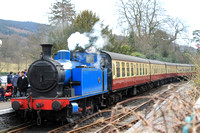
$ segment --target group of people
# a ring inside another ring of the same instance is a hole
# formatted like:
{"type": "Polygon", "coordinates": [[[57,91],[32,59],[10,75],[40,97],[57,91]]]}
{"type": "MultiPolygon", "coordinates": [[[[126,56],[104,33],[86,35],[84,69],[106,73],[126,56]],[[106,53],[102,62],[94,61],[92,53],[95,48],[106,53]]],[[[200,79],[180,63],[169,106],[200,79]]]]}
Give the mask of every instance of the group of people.
{"type": "MultiPolygon", "coordinates": [[[[13,72],[10,72],[7,76],[7,88],[10,87],[11,87],[12,96],[10,97],[19,97],[26,96],[27,91],[28,87],[29,82],[28,84],[27,73],[27,69],[25,69],[25,71],[18,72],[15,76],[13,72]]],[[[6,89],[4,85],[2,83],[0,90],[0,101],[5,101],[5,93],[6,89]]]]}

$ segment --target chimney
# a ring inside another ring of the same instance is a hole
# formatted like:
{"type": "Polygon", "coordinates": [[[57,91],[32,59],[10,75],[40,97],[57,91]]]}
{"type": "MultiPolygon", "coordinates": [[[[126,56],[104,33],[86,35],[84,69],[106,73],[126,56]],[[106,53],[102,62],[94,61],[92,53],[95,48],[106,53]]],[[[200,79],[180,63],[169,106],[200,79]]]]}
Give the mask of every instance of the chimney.
{"type": "Polygon", "coordinates": [[[41,44],[42,50],[42,54],[43,52],[42,57],[42,58],[47,59],[52,59],[52,55],[51,57],[52,51],[51,53],[53,45],[54,44],[41,44]]]}

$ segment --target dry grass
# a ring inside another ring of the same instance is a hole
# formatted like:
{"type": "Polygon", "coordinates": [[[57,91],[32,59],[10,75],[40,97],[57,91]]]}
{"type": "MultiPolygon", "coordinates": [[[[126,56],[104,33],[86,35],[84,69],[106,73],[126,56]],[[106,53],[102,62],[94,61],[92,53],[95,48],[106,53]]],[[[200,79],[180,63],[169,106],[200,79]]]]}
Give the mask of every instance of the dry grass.
{"type": "Polygon", "coordinates": [[[24,70],[26,68],[26,64],[21,64],[19,65],[14,63],[10,63],[0,62],[0,72],[8,72],[12,71],[15,72],[24,70]]]}
{"type": "Polygon", "coordinates": [[[162,99],[164,98],[157,96],[155,96],[157,100],[155,105],[151,108],[151,113],[145,116],[142,117],[144,118],[140,120],[141,124],[140,126],[133,126],[134,132],[182,132],[183,125],[184,126],[188,124],[189,123],[185,122],[185,117],[193,115],[194,117],[193,121],[189,124],[189,128],[194,132],[197,131],[199,122],[200,114],[199,109],[195,109],[194,106],[196,102],[196,97],[199,97],[200,92],[199,91],[195,86],[194,88],[192,83],[186,85],[175,91],[170,92],[169,96],[170,97],[162,99]]]}
{"type": "MultiPolygon", "coordinates": [[[[127,108],[123,107],[122,110],[118,110],[118,111],[130,113],[140,120],[135,124],[129,124],[130,128],[125,132],[131,133],[133,132],[135,133],[142,132],[146,133],[159,132],[163,133],[168,132],[166,133],[177,132],[182,132],[182,128],[186,125],[188,125],[188,127],[192,132],[196,132],[200,131],[199,128],[200,124],[200,109],[194,108],[196,101],[200,94],[200,92],[196,86],[195,88],[194,82],[190,81],[189,82],[179,86],[174,86],[173,84],[169,85],[167,90],[165,90],[165,92],[161,94],[155,94],[151,96],[138,97],[140,100],[142,98],[147,99],[151,99],[153,100],[155,104],[147,109],[145,109],[141,111],[131,110],[127,108]],[[194,116],[193,120],[189,123],[185,122],[185,117],[193,115],[194,116]]],[[[122,132],[115,125],[112,121],[110,124],[112,128],[112,129],[116,129],[117,132],[122,132]]],[[[123,121],[121,124],[119,120],[118,124],[123,125],[123,121]]],[[[135,100],[137,97],[134,98],[135,100]]],[[[140,106],[139,104],[138,107],[140,106]]]]}
{"type": "Polygon", "coordinates": [[[182,87],[177,90],[175,89],[172,91],[168,92],[169,97],[163,99],[163,98],[158,95],[153,97],[158,100],[156,100],[156,104],[152,107],[149,114],[145,115],[137,114],[137,112],[133,112],[139,117],[143,117],[142,118],[136,125],[132,125],[132,127],[126,132],[143,132],[147,133],[158,132],[166,133],[177,132],[183,132],[183,127],[187,127],[189,129],[189,133],[193,133],[200,132],[200,102],[197,106],[197,99],[199,98],[200,94],[200,58],[196,59],[193,58],[194,61],[196,65],[196,75],[192,77],[188,83],[182,87]],[[186,118],[191,119],[192,119],[191,122],[186,122],[186,118]]]}

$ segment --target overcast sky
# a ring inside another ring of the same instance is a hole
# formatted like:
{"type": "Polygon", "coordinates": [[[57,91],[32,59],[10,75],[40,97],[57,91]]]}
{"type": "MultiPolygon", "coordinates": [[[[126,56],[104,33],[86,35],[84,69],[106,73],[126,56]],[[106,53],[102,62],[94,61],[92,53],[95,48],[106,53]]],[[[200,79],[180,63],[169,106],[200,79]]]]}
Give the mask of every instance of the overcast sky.
{"type": "MultiPolygon", "coordinates": [[[[49,9],[52,3],[56,2],[56,0],[1,0],[0,5],[0,19],[4,19],[22,21],[31,21],[40,23],[44,23],[48,24],[48,15],[49,9]]],[[[193,30],[200,29],[200,19],[199,15],[200,11],[199,5],[200,7],[200,0],[161,0],[164,1],[163,7],[166,9],[166,14],[167,14],[173,17],[177,17],[183,20],[188,27],[189,25],[189,31],[190,37],[193,30]]],[[[91,10],[99,15],[100,19],[104,20],[104,24],[109,25],[115,31],[113,32],[118,32],[117,25],[116,6],[116,2],[119,0],[71,0],[72,2],[75,6],[76,11],[79,12],[82,10],[87,9],[91,10]]]]}

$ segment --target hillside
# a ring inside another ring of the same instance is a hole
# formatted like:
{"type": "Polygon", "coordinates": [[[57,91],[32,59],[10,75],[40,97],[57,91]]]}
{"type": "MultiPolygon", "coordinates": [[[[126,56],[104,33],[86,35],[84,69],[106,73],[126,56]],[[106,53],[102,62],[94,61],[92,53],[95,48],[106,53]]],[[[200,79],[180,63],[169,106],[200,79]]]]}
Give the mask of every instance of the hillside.
{"type": "Polygon", "coordinates": [[[34,33],[38,32],[38,31],[40,28],[46,26],[44,27],[48,26],[44,24],[41,24],[33,22],[23,22],[10,20],[6,20],[0,19],[0,33],[4,35],[10,35],[17,34],[21,36],[25,36],[25,37],[29,35],[30,33],[34,33]]]}

